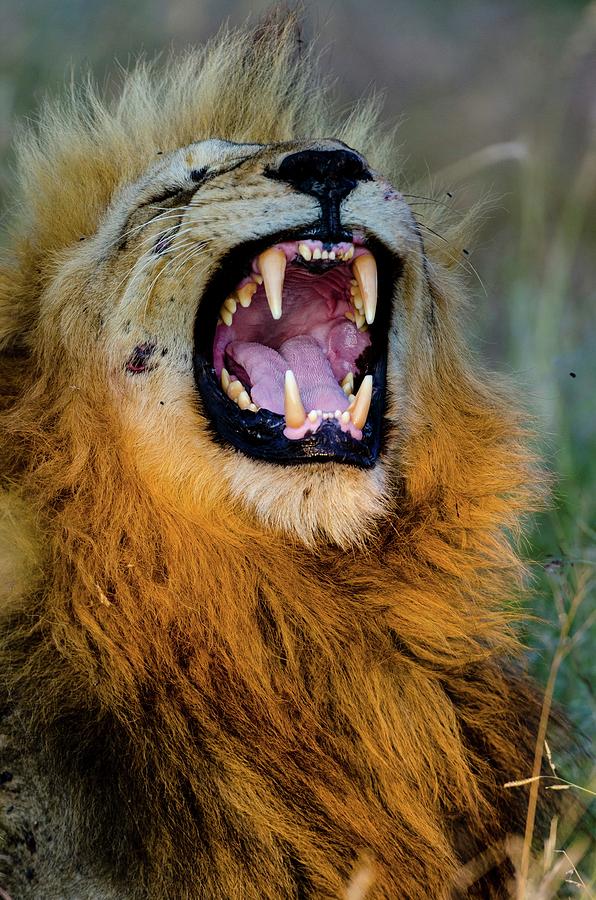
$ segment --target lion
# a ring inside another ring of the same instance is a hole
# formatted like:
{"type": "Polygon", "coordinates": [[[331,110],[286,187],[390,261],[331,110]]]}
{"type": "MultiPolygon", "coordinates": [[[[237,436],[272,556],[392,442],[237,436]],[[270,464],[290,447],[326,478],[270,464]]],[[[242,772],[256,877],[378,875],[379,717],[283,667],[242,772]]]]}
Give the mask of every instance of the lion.
{"type": "Polygon", "coordinates": [[[36,126],[22,133],[18,147],[18,194],[11,257],[1,271],[2,494],[2,887],[16,900],[341,898],[362,860],[367,860],[370,898],[506,897],[514,871],[504,842],[523,832],[528,794],[503,787],[531,774],[540,697],[525,674],[514,627],[524,568],[515,544],[524,515],[539,504],[543,477],[528,444],[525,421],[506,384],[482,368],[465,343],[461,231],[444,222],[445,241],[432,241],[436,220],[421,222],[401,190],[393,136],[380,127],[374,98],[340,118],[291,17],[222,34],[205,48],[161,68],[139,64],[125,79],[120,97],[106,102],[89,86],[45,107],[36,126]]]}

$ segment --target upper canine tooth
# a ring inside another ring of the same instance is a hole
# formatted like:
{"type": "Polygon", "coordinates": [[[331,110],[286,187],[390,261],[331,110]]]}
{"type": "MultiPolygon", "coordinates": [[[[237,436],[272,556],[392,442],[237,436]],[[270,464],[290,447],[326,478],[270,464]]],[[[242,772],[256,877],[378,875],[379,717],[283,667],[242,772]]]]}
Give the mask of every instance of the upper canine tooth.
{"type": "Polygon", "coordinates": [[[364,377],[364,378],[351,407],[351,416],[352,422],[356,428],[362,429],[366,423],[372,399],[373,379],[371,374],[364,377]]]}
{"type": "Polygon", "coordinates": [[[284,401],[284,409],[286,424],[292,428],[298,428],[303,425],[306,418],[306,414],[301,399],[298,386],[292,370],[287,370],[285,374],[284,401]]]}
{"type": "Polygon", "coordinates": [[[364,308],[366,320],[368,324],[372,324],[375,318],[377,303],[377,267],[374,256],[368,252],[355,259],[352,265],[352,270],[358,284],[364,303],[364,308]]]}
{"type": "Polygon", "coordinates": [[[305,243],[301,243],[298,248],[300,254],[306,261],[310,261],[312,258],[312,253],[309,247],[305,243]]]}
{"type": "Polygon", "coordinates": [[[237,294],[240,305],[244,308],[248,308],[252,302],[252,298],[257,289],[257,284],[253,282],[248,282],[236,292],[237,294]]]}
{"type": "Polygon", "coordinates": [[[264,284],[266,295],[273,319],[278,320],[282,317],[282,297],[285,271],[286,267],[286,256],[283,250],[271,248],[260,254],[258,261],[264,284]]]}

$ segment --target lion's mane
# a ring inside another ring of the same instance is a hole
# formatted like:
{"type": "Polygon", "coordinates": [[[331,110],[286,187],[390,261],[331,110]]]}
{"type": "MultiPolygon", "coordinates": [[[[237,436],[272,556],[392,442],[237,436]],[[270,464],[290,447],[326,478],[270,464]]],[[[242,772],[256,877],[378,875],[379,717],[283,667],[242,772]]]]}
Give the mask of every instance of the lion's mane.
{"type": "MultiPolygon", "coordinates": [[[[93,233],[117,186],[139,175],[154,156],[205,136],[264,141],[333,134],[368,153],[378,168],[395,169],[389,141],[375,124],[375,104],[362,105],[341,122],[332,116],[306,51],[296,51],[293,21],[252,32],[231,33],[159,74],[142,65],[126,80],[120,100],[109,106],[88,89],[46,109],[36,130],[20,137],[20,189],[13,266],[4,268],[0,285],[3,403],[4,546],[1,657],[6,711],[29,753],[37,755],[45,789],[63,796],[69,827],[55,837],[81,865],[116,887],[117,897],[340,897],[358,854],[369,853],[376,878],[371,897],[451,897],[465,862],[522,828],[525,794],[503,791],[504,782],[529,775],[538,703],[515,667],[515,600],[524,572],[514,547],[521,516],[537,503],[536,472],[515,403],[502,383],[478,369],[461,339],[457,319],[464,292],[448,261],[461,236],[449,232],[449,250],[428,248],[432,290],[440,315],[434,367],[420,354],[416,393],[404,407],[405,425],[384,514],[350,549],[342,550],[319,535],[307,545],[259,522],[225,487],[209,487],[201,510],[146,488],[123,442],[122,427],[93,371],[76,371],[68,357],[40,340],[40,301],[73,244],[93,233]]],[[[469,888],[469,896],[502,896],[507,870],[493,871],[469,888]]],[[[61,323],[76,335],[77,322],[61,323]]]]}

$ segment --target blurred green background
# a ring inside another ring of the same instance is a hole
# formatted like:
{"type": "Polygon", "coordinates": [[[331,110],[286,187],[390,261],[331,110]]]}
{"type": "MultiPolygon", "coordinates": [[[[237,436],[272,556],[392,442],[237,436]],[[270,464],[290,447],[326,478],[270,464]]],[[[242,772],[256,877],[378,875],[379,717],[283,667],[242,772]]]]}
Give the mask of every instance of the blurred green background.
{"type": "MultiPolygon", "coordinates": [[[[544,684],[566,619],[571,629],[562,646],[565,657],[556,682],[556,697],[585,734],[593,734],[596,675],[595,611],[596,537],[596,205],[596,3],[480,0],[349,0],[307,4],[304,13],[304,37],[318,39],[323,70],[336,74],[339,99],[346,104],[371,88],[385,91],[387,122],[399,120],[406,183],[428,182],[427,190],[462,213],[479,198],[491,196],[491,209],[470,247],[470,288],[473,295],[472,340],[489,364],[515,375],[521,397],[537,415],[543,453],[557,477],[554,507],[534,521],[524,548],[536,574],[531,607],[541,620],[527,628],[531,667],[544,684]]],[[[10,141],[16,120],[33,114],[39,101],[89,69],[108,92],[119,76],[117,63],[125,66],[139,55],[184,48],[211,36],[226,19],[234,24],[258,18],[271,4],[254,0],[160,0],[3,0],[0,46],[0,194],[10,195],[11,170],[10,141]]],[[[568,772],[587,786],[591,776],[585,763],[568,772]]]]}

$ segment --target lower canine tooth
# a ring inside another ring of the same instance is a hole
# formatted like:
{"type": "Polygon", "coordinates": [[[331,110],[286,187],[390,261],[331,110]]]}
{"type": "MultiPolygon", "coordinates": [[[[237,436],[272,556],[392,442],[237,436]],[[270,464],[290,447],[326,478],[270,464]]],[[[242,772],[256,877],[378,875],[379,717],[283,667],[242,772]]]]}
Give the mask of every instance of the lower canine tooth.
{"type": "Polygon", "coordinates": [[[371,374],[364,377],[351,409],[351,418],[353,423],[356,428],[362,429],[366,422],[370,408],[372,397],[373,379],[371,374]]]}
{"type": "Polygon", "coordinates": [[[306,414],[301,399],[297,383],[294,374],[292,370],[287,370],[285,374],[284,399],[284,412],[287,425],[292,428],[298,428],[304,424],[306,418],[306,414]]]}
{"type": "Polygon", "coordinates": [[[374,256],[369,252],[356,258],[352,265],[352,271],[358,283],[359,289],[364,302],[364,310],[367,323],[372,324],[375,318],[377,303],[377,295],[378,291],[377,280],[377,266],[374,256]]]}
{"type": "Polygon", "coordinates": [[[271,248],[260,254],[258,261],[268,302],[273,319],[278,320],[282,317],[282,298],[284,279],[287,260],[284,251],[275,248],[271,248]]]}

